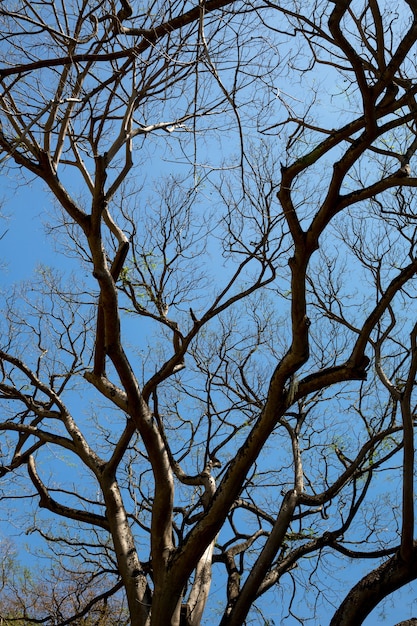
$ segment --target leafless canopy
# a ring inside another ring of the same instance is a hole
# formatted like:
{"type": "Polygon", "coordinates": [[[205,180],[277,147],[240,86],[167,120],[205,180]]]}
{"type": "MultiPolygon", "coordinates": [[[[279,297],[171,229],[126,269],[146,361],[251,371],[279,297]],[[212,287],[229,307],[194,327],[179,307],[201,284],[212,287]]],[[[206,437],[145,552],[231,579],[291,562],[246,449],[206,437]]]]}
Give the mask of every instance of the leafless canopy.
{"type": "MultiPolygon", "coordinates": [[[[36,197],[53,206],[46,230],[58,253],[38,270],[35,279],[3,294],[0,343],[1,455],[2,499],[11,518],[21,513],[20,527],[44,542],[61,571],[72,578],[78,602],[53,615],[46,604],[25,609],[24,622],[77,623],[95,609],[124,601],[131,626],[267,623],[358,625],[390,594],[417,578],[413,488],[417,319],[416,315],[417,59],[417,5],[415,0],[339,0],[278,1],[188,0],[73,0],[45,1],[13,0],[0,3],[0,156],[5,180],[40,189],[26,215],[37,216],[36,197]]],[[[17,248],[14,263],[23,264],[25,251],[17,248]]]]}

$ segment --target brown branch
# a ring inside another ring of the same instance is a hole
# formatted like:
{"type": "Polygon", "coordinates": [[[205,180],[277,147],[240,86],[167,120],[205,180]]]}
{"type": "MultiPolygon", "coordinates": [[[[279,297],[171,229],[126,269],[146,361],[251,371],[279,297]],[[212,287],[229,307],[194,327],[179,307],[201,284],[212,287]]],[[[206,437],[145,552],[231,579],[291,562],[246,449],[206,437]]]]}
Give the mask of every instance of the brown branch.
{"type": "Polygon", "coordinates": [[[416,344],[417,330],[417,325],[416,323],[411,334],[411,362],[405,387],[400,402],[401,411],[403,422],[403,439],[404,443],[403,448],[403,485],[402,522],[400,555],[404,562],[410,563],[413,556],[414,524],[415,517],[414,506],[414,459],[415,455],[414,444],[414,430],[413,417],[410,405],[411,401],[411,395],[414,388],[417,370],[417,348],[416,344]]]}
{"type": "Polygon", "coordinates": [[[345,37],[342,32],[340,25],[341,20],[351,4],[351,0],[339,0],[332,12],[329,18],[329,29],[333,36],[336,43],[344,53],[352,66],[361,94],[363,102],[364,115],[366,126],[371,128],[374,126],[375,120],[373,108],[374,100],[371,93],[371,89],[368,86],[364,70],[364,65],[361,58],[356,52],[353,47],[345,37]]]}
{"type": "Polygon", "coordinates": [[[227,618],[221,622],[221,626],[225,625],[230,626],[241,626],[245,621],[248,612],[253,602],[257,596],[258,590],[268,571],[272,562],[275,557],[280,546],[281,546],[288,529],[293,513],[298,501],[298,495],[297,490],[290,490],[285,496],[283,500],[274,526],[269,535],[260,555],[251,570],[227,618]]]}
{"type": "Polygon", "coordinates": [[[360,626],[373,609],[388,595],[417,578],[417,545],[413,545],[410,562],[405,562],[398,553],[367,574],[351,589],[337,610],[330,622],[330,626],[360,626]]]}
{"type": "Polygon", "coordinates": [[[28,458],[28,473],[40,497],[39,507],[47,509],[53,513],[62,517],[100,527],[109,532],[110,528],[106,517],[93,513],[68,507],[59,503],[51,497],[47,488],[38,476],[33,456],[28,458]]]}
{"type": "Polygon", "coordinates": [[[92,608],[99,603],[105,601],[109,598],[113,596],[118,591],[123,588],[123,582],[124,581],[120,580],[112,587],[106,591],[99,594],[93,598],[85,605],[83,609],[75,614],[69,618],[61,622],[59,626],[66,626],[73,623],[75,621],[79,620],[86,615],[87,615],[92,608]]]}
{"type": "MultiPolygon", "coordinates": [[[[17,74],[24,74],[38,69],[85,63],[98,63],[122,59],[127,57],[133,60],[151,46],[158,40],[168,35],[181,28],[199,20],[201,10],[199,4],[196,7],[183,14],[178,16],[151,29],[128,29],[120,27],[124,34],[131,35],[135,37],[142,37],[142,41],[136,46],[115,52],[103,53],[90,53],[76,54],[64,57],[39,60],[31,63],[16,65],[6,68],[0,69],[0,79],[17,74]]],[[[212,12],[228,5],[233,4],[234,0],[208,0],[204,5],[206,13],[212,12]]]]}
{"type": "Polygon", "coordinates": [[[351,463],[349,467],[336,479],[330,487],[321,493],[312,495],[305,493],[299,495],[299,503],[310,506],[322,505],[334,498],[349,481],[353,476],[364,473],[361,467],[364,462],[370,453],[374,451],[377,445],[383,441],[388,437],[402,430],[402,426],[396,426],[380,432],[368,440],[360,449],[356,457],[351,463]]]}

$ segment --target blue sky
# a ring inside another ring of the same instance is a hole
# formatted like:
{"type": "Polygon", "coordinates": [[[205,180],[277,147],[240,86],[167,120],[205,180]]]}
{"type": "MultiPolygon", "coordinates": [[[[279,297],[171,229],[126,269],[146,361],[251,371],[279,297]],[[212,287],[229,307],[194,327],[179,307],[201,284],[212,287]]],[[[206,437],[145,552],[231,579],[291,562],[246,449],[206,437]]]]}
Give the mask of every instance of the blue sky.
{"type": "MultiPolygon", "coordinates": [[[[42,185],[38,180],[25,184],[15,190],[16,180],[2,176],[0,197],[3,201],[1,205],[1,214],[5,217],[0,222],[0,233],[5,232],[0,242],[1,283],[3,287],[31,277],[36,267],[40,264],[56,263],[59,259],[54,253],[53,245],[50,238],[46,235],[44,221],[48,204],[52,200],[47,194],[42,192],[42,185]]],[[[59,262],[65,267],[69,262],[64,260],[59,262]]]]}

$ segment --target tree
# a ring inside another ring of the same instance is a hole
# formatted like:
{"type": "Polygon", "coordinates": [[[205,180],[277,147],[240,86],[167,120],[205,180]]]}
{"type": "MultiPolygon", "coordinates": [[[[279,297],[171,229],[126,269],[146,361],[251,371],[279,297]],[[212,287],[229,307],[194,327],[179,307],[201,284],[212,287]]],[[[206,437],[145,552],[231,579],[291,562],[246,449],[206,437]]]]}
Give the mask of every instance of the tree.
{"type": "Polygon", "coordinates": [[[401,0],[396,7],[372,0],[293,2],[204,0],[199,3],[65,0],[56,3],[17,1],[1,8],[1,152],[3,166],[22,179],[42,181],[57,206],[47,228],[74,274],[43,266],[32,282],[4,295],[1,347],[2,457],[3,499],[28,499],[29,532],[42,538],[63,569],[82,559],[81,580],[90,582],[84,605],[92,607],[123,588],[132,626],[214,623],[231,626],[276,619],[316,623],[318,613],[334,626],[359,625],[382,600],[417,577],[413,503],[416,352],[415,277],[417,269],[414,159],[417,146],[415,60],[417,8],[412,0],[401,0]],[[209,598],[213,574],[222,582],[214,604],[209,598]],[[279,597],[268,611],[264,598],[279,597]],[[342,567],[356,563],[345,579],[342,567]]]}
{"type": "Polygon", "coordinates": [[[0,623],[4,626],[24,626],[30,623],[70,623],[76,626],[109,626],[115,623],[126,626],[129,622],[126,610],[120,597],[109,593],[107,588],[103,585],[101,601],[97,599],[100,584],[91,585],[91,580],[83,576],[82,571],[66,571],[55,567],[49,571],[40,572],[21,565],[18,560],[16,551],[10,542],[4,541],[0,546],[2,561],[1,578],[0,623]],[[67,614],[70,618],[66,619],[67,614]]]}

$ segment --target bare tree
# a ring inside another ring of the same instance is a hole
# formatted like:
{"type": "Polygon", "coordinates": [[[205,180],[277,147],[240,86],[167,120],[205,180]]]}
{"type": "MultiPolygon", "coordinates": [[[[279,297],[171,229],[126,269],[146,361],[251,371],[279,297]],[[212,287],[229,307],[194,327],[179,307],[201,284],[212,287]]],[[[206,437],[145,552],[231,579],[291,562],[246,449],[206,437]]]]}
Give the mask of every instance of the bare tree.
{"type": "MultiPolygon", "coordinates": [[[[415,315],[417,257],[415,197],[417,8],[411,0],[400,0],[397,10],[376,0],[294,2],[203,0],[196,6],[187,2],[78,0],[53,3],[18,0],[11,6],[1,6],[0,141],[3,168],[43,182],[57,209],[47,228],[75,272],[67,279],[54,268],[43,267],[33,282],[4,295],[1,345],[2,457],[3,499],[30,502],[28,531],[44,539],[54,559],[70,571],[73,558],[84,563],[79,579],[91,585],[81,604],[58,618],[64,625],[123,588],[132,626],[218,624],[231,626],[277,618],[316,623],[318,613],[334,626],[360,624],[383,599],[417,577],[413,488],[417,320],[415,315]],[[361,563],[363,577],[349,570],[344,580],[343,564],[361,563]],[[213,576],[222,582],[210,601],[213,576]]],[[[48,624],[57,616],[32,616],[48,624]]]]}
{"type": "Polygon", "coordinates": [[[0,609],[0,623],[4,626],[24,626],[30,623],[65,623],[77,626],[107,626],[116,623],[122,626],[127,626],[129,619],[123,600],[117,593],[121,587],[120,582],[115,589],[97,576],[92,580],[79,571],[53,567],[48,571],[35,571],[23,566],[19,561],[14,547],[7,541],[3,541],[0,547],[2,559],[0,609]],[[69,614],[71,619],[64,619],[69,614]],[[102,593],[100,598],[100,585],[102,593]]]}

